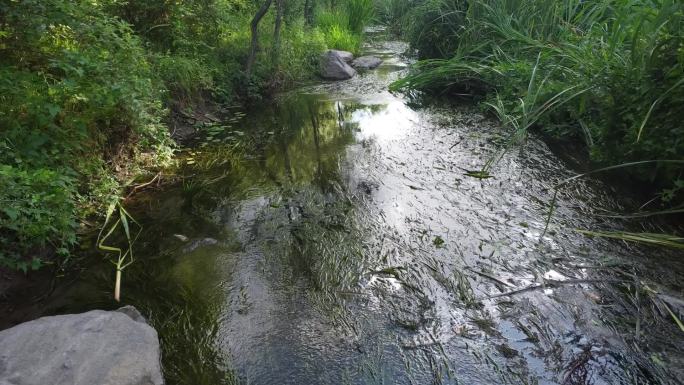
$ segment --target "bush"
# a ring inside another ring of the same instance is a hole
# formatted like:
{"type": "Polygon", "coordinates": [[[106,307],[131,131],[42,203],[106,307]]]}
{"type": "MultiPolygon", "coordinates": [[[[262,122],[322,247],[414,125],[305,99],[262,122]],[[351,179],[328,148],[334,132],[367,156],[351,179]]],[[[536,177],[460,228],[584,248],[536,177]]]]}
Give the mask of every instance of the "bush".
{"type": "Polygon", "coordinates": [[[369,3],[365,0],[349,0],[346,5],[343,11],[332,9],[321,12],[317,15],[316,24],[323,33],[325,37],[325,41],[328,48],[349,51],[355,54],[359,53],[361,47],[362,33],[364,26],[370,19],[373,9],[369,10],[365,8],[369,3]]]}
{"type": "Polygon", "coordinates": [[[326,44],[325,35],[316,28],[307,30],[301,21],[289,27],[284,31],[283,42],[281,49],[280,68],[286,84],[291,84],[301,79],[309,78],[317,72],[321,53],[326,49],[326,44]]]}
{"type": "Polygon", "coordinates": [[[394,33],[405,36],[408,36],[405,26],[408,20],[405,19],[405,17],[413,7],[412,0],[375,0],[375,14],[377,14],[378,22],[382,23],[388,27],[394,33]]]}
{"type": "Polygon", "coordinates": [[[43,168],[39,169],[25,170],[6,165],[0,165],[0,185],[4,186],[0,192],[0,246],[0,267],[8,267],[26,271],[30,267],[34,269],[39,268],[46,246],[65,255],[76,239],[76,229],[74,199],[75,192],[74,181],[72,177],[43,168]]]}
{"type": "Polygon", "coordinates": [[[197,96],[203,90],[207,90],[213,88],[213,78],[209,68],[197,59],[177,55],[161,54],[153,57],[153,65],[157,70],[157,74],[164,83],[166,88],[170,93],[171,100],[187,100],[197,96]]]}
{"type": "Polygon", "coordinates": [[[326,10],[319,12],[316,16],[316,25],[321,31],[326,31],[336,26],[341,28],[346,29],[348,25],[348,16],[345,12],[341,12],[337,10],[326,10]]]}

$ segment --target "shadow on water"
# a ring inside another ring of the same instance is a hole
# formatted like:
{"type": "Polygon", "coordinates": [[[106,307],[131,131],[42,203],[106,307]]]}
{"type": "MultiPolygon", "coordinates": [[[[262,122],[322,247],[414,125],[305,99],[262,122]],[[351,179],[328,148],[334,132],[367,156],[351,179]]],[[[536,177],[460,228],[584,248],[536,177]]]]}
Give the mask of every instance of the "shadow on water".
{"type": "MultiPolygon", "coordinates": [[[[595,181],[583,181],[560,197],[550,233],[541,237],[552,185],[571,174],[541,141],[531,138],[524,152],[506,155],[492,170],[493,178],[482,180],[466,177],[463,171],[476,169],[497,149],[502,129],[470,108],[409,106],[404,98],[384,91],[405,69],[404,43],[373,39],[368,50],[386,59],[378,71],[365,73],[347,82],[325,83],[282,96],[277,101],[250,112],[239,128],[213,133],[207,144],[186,151],[182,182],[161,191],[139,195],[129,209],[145,228],[136,247],[136,261],[123,274],[122,302],[138,307],[158,331],[162,345],[164,369],[168,384],[616,384],[677,384],[684,339],[670,320],[640,294],[646,284],[664,293],[677,293],[684,270],[680,256],[661,251],[655,259],[640,248],[582,236],[567,229],[601,225],[620,229],[629,224],[592,217],[591,206],[616,207],[606,187],[595,181]]],[[[52,295],[36,304],[30,317],[118,306],[110,300],[114,269],[104,260],[58,285],[52,295]]]]}

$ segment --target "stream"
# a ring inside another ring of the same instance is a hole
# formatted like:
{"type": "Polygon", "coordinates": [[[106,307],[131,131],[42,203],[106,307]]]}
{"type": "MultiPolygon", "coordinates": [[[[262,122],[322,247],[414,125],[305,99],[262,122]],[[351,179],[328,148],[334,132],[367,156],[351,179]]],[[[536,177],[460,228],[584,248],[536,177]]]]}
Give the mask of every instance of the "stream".
{"type": "MultiPolygon", "coordinates": [[[[679,384],[684,376],[684,336],[666,310],[682,304],[683,254],[582,235],[575,229],[648,229],[653,225],[594,215],[598,209],[619,211],[618,193],[600,181],[584,177],[560,191],[548,229],[544,234],[554,184],[577,173],[533,133],[523,146],[507,152],[491,169],[491,179],[466,176],[467,171],[479,170],[506,140],[506,131],[474,106],[423,103],[415,96],[389,93],[388,85],[406,73],[410,58],[404,55],[409,47],[377,30],[369,33],[364,53],[382,57],[383,65],[347,81],[310,84],[210,128],[183,156],[183,182],[137,195],[128,209],[143,227],[134,249],[135,262],[123,272],[122,303],[137,306],[159,332],[168,384],[679,384]]],[[[111,301],[114,269],[100,253],[91,266],[59,282],[49,296],[14,307],[12,322],[39,316],[121,306],[111,301]]],[[[83,252],[95,253],[90,239],[83,252]]]]}

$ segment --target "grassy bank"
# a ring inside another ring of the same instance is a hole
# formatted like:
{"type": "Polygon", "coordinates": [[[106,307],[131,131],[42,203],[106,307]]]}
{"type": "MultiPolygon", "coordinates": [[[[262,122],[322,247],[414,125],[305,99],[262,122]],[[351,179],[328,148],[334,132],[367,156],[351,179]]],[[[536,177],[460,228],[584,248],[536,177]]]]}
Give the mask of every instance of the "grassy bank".
{"type": "MultiPolygon", "coordinates": [[[[379,0],[376,4],[383,20],[409,40],[422,59],[408,77],[394,84],[394,89],[420,89],[431,93],[469,95],[479,100],[511,130],[511,145],[523,141],[528,129],[537,129],[555,137],[583,142],[590,158],[602,166],[657,159],[684,160],[684,32],[684,2],[670,0],[654,1],[605,0],[601,1],[563,0],[481,0],[471,1],[449,0],[379,0]]],[[[620,170],[635,186],[657,196],[645,209],[653,209],[657,206],[681,207],[684,178],[682,163],[645,163],[620,170]]]]}
{"type": "Polygon", "coordinates": [[[328,47],[358,51],[363,25],[371,18],[372,4],[364,0],[351,0],[322,5],[309,0],[267,2],[270,7],[259,22],[253,69],[248,73],[244,69],[251,51],[251,24],[263,2],[241,0],[195,0],[176,2],[161,0],[126,1],[122,0],[19,0],[0,3],[0,228],[0,268],[35,269],[48,262],[60,263],[68,258],[81,230],[102,222],[107,206],[120,199],[124,190],[143,174],[171,165],[176,144],[170,137],[168,126],[175,111],[191,112],[201,106],[253,103],[275,91],[312,79],[316,72],[320,53],[328,47]]]}

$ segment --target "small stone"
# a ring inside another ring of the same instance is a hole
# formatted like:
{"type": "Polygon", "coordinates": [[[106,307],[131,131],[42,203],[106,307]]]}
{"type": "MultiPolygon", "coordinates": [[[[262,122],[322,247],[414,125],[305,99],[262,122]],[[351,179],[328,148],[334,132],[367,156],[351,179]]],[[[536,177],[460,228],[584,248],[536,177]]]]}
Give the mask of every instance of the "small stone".
{"type": "Polygon", "coordinates": [[[382,59],[374,56],[363,56],[353,60],[352,65],[355,68],[362,70],[369,70],[377,68],[382,62],[382,59]]]}

